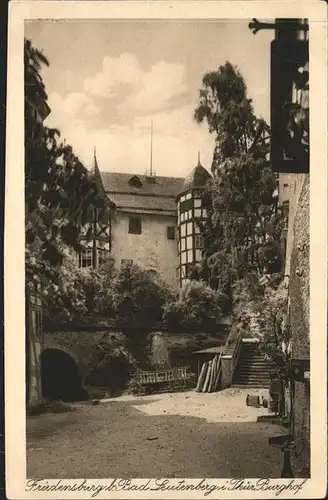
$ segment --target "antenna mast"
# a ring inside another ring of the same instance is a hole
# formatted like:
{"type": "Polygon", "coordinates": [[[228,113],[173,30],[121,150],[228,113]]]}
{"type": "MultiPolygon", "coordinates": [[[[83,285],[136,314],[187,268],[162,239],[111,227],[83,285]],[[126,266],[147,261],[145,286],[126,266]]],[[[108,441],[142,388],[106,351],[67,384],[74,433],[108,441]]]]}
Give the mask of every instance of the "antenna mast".
{"type": "Polygon", "coordinates": [[[152,164],[153,162],[153,117],[151,120],[151,130],[150,147],[150,178],[153,174],[152,164]]]}

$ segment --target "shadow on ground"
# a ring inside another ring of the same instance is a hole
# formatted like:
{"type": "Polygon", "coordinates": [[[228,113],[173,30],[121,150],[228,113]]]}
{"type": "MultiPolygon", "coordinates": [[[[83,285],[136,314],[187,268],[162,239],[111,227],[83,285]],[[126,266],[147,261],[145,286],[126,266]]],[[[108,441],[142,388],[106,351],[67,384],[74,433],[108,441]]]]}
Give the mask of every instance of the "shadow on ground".
{"type": "Polygon", "coordinates": [[[147,477],[180,477],[199,478],[260,477],[275,478],[280,477],[282,465],[281,451],[269,447],[268,438],[281,433],[281,428],[272,425],[253,422],[239,423],[210,423],[203,419],[195,417],[175,415],[150,416],[137,409],[135,405],[147,405],[148,401],[140,399],[132,402],[113,402],[96,406],[79,406],[77,411],[60,414],[50,414],[27,418],[27,478],[100,478],[119,477],[124,478],[147,477]]]}

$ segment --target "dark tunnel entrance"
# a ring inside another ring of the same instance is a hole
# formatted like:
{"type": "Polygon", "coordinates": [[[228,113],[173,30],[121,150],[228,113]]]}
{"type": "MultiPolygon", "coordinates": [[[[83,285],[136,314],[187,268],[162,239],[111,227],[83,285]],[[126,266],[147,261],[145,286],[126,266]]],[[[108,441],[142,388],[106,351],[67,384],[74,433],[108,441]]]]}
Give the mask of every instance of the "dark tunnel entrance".
{"type": "Polygon", "coordinates": [[[83,388],[82,381],[78,368],[73,358],[64,352],[58,349],[45,349],[41,355],[41,370],[42,394],[45,399],[52,401],[57,401],[61,400],[66,402],[86,399],[86,392],[83,388]]]}
{"type": "Polygon", "coordinates": [[[118,357],[104,363],[91,372],[86,382],[92,386],[105,388],[110,390],[112,396],[117,396],[122,394],[127,387],[130,379],[130,366],[127,360],[123,357],[118,357]]]}

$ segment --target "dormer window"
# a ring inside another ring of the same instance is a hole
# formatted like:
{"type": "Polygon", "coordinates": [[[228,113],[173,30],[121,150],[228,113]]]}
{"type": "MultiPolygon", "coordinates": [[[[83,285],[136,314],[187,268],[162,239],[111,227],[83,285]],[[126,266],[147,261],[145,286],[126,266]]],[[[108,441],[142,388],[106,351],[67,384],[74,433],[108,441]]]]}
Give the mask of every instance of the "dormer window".
{"type": "Polygon", "coordinates": [[[128,183],[129,183],[130,186],[136,188],[140,188],[142,187],[142,183],[139,177],[135,175],[130,178],[128,183]]]}

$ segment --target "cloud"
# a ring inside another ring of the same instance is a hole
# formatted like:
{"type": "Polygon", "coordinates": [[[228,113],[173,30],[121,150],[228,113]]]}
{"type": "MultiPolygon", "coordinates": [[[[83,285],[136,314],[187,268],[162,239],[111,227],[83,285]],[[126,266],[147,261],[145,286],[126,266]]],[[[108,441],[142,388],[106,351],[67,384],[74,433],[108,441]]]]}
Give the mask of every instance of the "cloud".
{"type": "Polygon", "coordinates": [[[104,97],[112,97],[115,95],[115,91],[121,84],[130,85],[138,85],[142,75],[139,63],[134,55],[127,53],[123,53],[117,58],[106,56],[104,57],[102,65],[102,70],[94,76],[86,79],[84,83],[84,89],[92,95],[104,97]]]}
{"type": "Polygon", "coordinates": [[[68,121],[73,121],[80,118],[81,119],[92,118],[100,113],[100,108],[95,105],[92,99],[85,94],[80,92],[69,93],[63,98],[58,92],[54,92],[49,95],[48,100],[51,110],[51,112],[45,123],[48,126],[52,126],[60,128],[60,125],[68,121]]]}
{"type": "Polygon", "coordinates": [[[173,101],[184,94],[187,90],[187,85],[185,82],[185,67],[181,64],[168,63],[163,60],[155,64],[147,71],[142,69],[137,58],[133,55],[129,53],[123,53],[117,58],[106,56],[103,60],[101,71],[92,77],[87,78],[84,83],[84,90],[94,96],[112,98],[118,95],[121,97],[121,103],[118,108],[121,114],[127,114],[131,110],[144,113],[158,111],[172,104],[173,101]]]}
{"type": "Polygon", "coordinates": [[[183,65],[179,64],[170,64],[163,61],[152,66],[151,71],[143,73],[141,81],[141,88],[132,93],[120,107],[121,111],[125,112],[130,109],[145,113],[150,112],[154,112],[165,108],[171,104],[175,99],[182,96],[186,92],[188,88],[185,82],[185,69],[183,65]]]}
{"type": "Polygon", "coordinates": [[[73,147],[75,152],[87,167],[91,167],[93,159],[93,149],[96,145],[98,162],[101,171],[111,171],[135,173],[144,173],[149,168],[150,148],[150,124],[152,116],[154,122],[153,145],[153,167],[158,175],[180,176],[184,177],[197,164],[197,153],[200,149],[202,164],[210,170],[214,145],[214,140],[206,128],[198,125],[192,119],[194,106],[190,104],[171,111],[164,111],[151,115],[136,118],[131,125],[115,125],[96,130],[90,120],[73,119],[63,122],[61,127],[62,135],[73,147]]]}
{"type": "Polygon", "coordinates": [[[153,118],[153,129],[155,134],[170,136],[182,136],[194,139],[201,134],[203,129],[193,120],[193,117],[195,106],[194,104],[188,104],[172,110],[166,111],[161,111],[155,114],[146,116],[137,116],[133,123],[134,128],[142,130],[150,130],[150,122],[153,118]]]}

